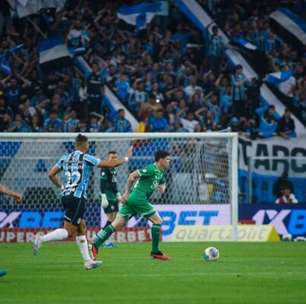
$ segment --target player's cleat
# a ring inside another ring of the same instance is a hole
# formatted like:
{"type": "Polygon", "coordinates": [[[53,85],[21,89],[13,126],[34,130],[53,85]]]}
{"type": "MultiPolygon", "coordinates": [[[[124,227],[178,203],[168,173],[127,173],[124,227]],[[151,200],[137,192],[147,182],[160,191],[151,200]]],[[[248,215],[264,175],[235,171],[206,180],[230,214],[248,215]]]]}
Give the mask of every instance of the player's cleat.
{"type": "Polygon", "coordinates": [[[96,260],[96,258],[98,254],[98,248],[93,244],[89,244],[88,247],[89,245],[89,250],[92,260],[96,260]]]}
{"type": "Polygon", "coordinates": [[[114,248],[118,247],[118,244],[117,244],[110,242],[109,243],[105,243],[101,246],[104,248],[114,248]]]}
{"type": "Polygon", "coordinates": [[[39,250],[41,247],[42,243],[41,236],[38,234],[37,233],[33,242],[33,254],[36,255],[38,254],[39,250]]]}
{"type": "Polygon", "coordinates": [[[151,254],[152,258],[162,260],[169,260],[170,258],[169,256],[165,255],[160,251],[159,251],[155,253],[151,252],[151,254]]]}
{"type": "Polygon", "coordinates": [[[2,269],[0,269],[0,277],[5,276],[7,273],[8,272],[2,269]]]}
{"type": "Polygon", "coordinates": [[[96,261],[90,260],[86,262],[85,262],[84,266],[86,270],[90,270],[100,267],[102,265],[102,261],[96,261]]]}

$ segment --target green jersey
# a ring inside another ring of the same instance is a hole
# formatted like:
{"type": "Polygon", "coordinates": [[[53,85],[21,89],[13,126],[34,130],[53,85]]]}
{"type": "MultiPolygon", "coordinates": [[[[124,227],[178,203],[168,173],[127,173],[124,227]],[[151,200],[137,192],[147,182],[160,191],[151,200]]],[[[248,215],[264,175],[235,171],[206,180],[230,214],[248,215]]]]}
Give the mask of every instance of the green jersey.
{"type": "Polygon", "coordinates": [[[135,193],[136,192],[140,194],[140,193],[145,195],[147,199],[148,199],[159,185],[164,184],[165,184],[165,171],[158,169],[158,168],[155,163],[147,166],[146,168],[138,170],[139,178],[135,184],[134,185],[131,193],[135,193]]]}
{"type": "Polygon", "coordinates": [[[101,193],[106,193],[111,192],[116,195],[117,193],[117,169],[115,168],[108,169],[104,168],[102,170],[101,168],[100,187],[101,193]]]}

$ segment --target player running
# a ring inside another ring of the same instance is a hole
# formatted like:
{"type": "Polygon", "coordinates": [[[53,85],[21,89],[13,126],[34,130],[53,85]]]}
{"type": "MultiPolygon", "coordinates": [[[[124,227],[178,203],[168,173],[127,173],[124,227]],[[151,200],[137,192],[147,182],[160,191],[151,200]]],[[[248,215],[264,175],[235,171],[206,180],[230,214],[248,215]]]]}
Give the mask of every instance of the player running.
{"type": "MultiPolygon", "coordinates": [[[[5,185],[0,184],[0,193],[13,197],[17,202],[21,202],[22,198],[22,194],[13,191],[4,186],[5,185]]],[[[0,269],[0,277],[2,277],[6,275],[7,273],[7,271],[3,269],[0,269]]]]}
{"type": "Polygon", "coordinates": [[[100,266],[102,261],[94,261],[90,258],[87,239],[85,235],[86,229],[84,218],[85,209],[87,194],[86,195],[89,178],[90,169],[94,167],[104,168],[110,168],[119,166],[128,161],[133,149],[129,148],[128,155],[123,160],[119,159],[111,160],[101,160],[86,153],[89,148],[88,138],[80,133],[75,140],[75,151],[65,155],[53,166],[49,172],[49,177],[53,184],[62,189],[62,203],[65,211],[64,218],[64,227],[55,230],[43,236],[37,234],[33,243],[33,251],[36,256],[42,244],[49,241],[62,240],[67,238],[76,236],[75,240],[80,250],[84,263],[85,269],[89,270],[100,266]],[[62,170],[65,176],[65,181],[63,185],[57,175],[62,170]]]}
{"type": "Polygon", "coordinates": [[[166,260],[170,259],[159,250],[160,233],[162,220],[155,208],[148,200],[156,188],[162,193],[166,191],[165,178],[165,170],[170,166],[170,160],[169,153],[165,151],[157,151],[155,154],[155,163],[148,165],[146,168],[132,172],[129,176],[125,192],[122,197],[122,202],[125,202],[120,209],[114,221],[104,229],[99,231],[92,246],[92,255],[95,259],[98,253],[98,248],[110,237],[112,233],[122,228],[126,224],[130,217],[138,215],[148,218],[153,224],[151,231],[152,235],[152,244],[151,257],[162,260],[166,260]],[[132,191],[130,192],[131,187],[132,191]]]}
{"type": "MultiPolygon", "coordinates": [[[[117,168],[101,168],[100,184],[101,200],[101,204],[104,210],[104,212],[107,218],[107,221],[103,228],[104,229],[114,221],[118,211],[119,202],[120,194],[117,187],[117,168]]],[[[116,151],[108,151],[108,160],[114,160],[118,159],[118,155],[116,151]]],[[[113,243],[108,243],[106,247],[113,247],[113,243]]]]}

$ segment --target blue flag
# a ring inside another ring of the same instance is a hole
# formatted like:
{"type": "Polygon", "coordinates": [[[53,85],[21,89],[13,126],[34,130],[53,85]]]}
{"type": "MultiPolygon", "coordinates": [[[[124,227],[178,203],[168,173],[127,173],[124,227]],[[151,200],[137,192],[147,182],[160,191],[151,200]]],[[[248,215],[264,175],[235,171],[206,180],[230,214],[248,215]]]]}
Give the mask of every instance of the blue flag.
{"type": "Polygon", "coordinates": [[[143,29],[151,22],[155,15],[160,14],[163,12],[163,6],[161,2],[159,2],[161,1],[153,3],[145,2],[131,6],[125,5],[122,6],[118,9],[117,14],[118,18],[124,21],[129,24],[136,26],[136,29],[139,30],[143,29]]]}
{"type": "Polygon", "coordinates": [[[286,81],[293,75],[292,72],[293,71],[283,71],[281,72],[271,73],[266,75],[265,80],[268,83],[275,85],[277,85],[286,81]]]}

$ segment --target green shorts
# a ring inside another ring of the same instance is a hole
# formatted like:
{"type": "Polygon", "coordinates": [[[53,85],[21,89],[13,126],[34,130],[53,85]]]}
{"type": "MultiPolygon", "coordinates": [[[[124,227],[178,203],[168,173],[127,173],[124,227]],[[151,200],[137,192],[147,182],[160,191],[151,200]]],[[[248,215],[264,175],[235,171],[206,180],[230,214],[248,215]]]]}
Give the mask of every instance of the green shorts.
{"type": "Polygon", "coordinates": [[[148,201],[143,195],[139,195],[138,193],[131,193],[129,196],[128,201],[122,205],[122,206],[119,210],[119,214],[123,217],[127,218],[127,219],[133,216],[136,216],[149,217],[155,214],[156,212],[154,206],[150,203],[148,201]]]}

